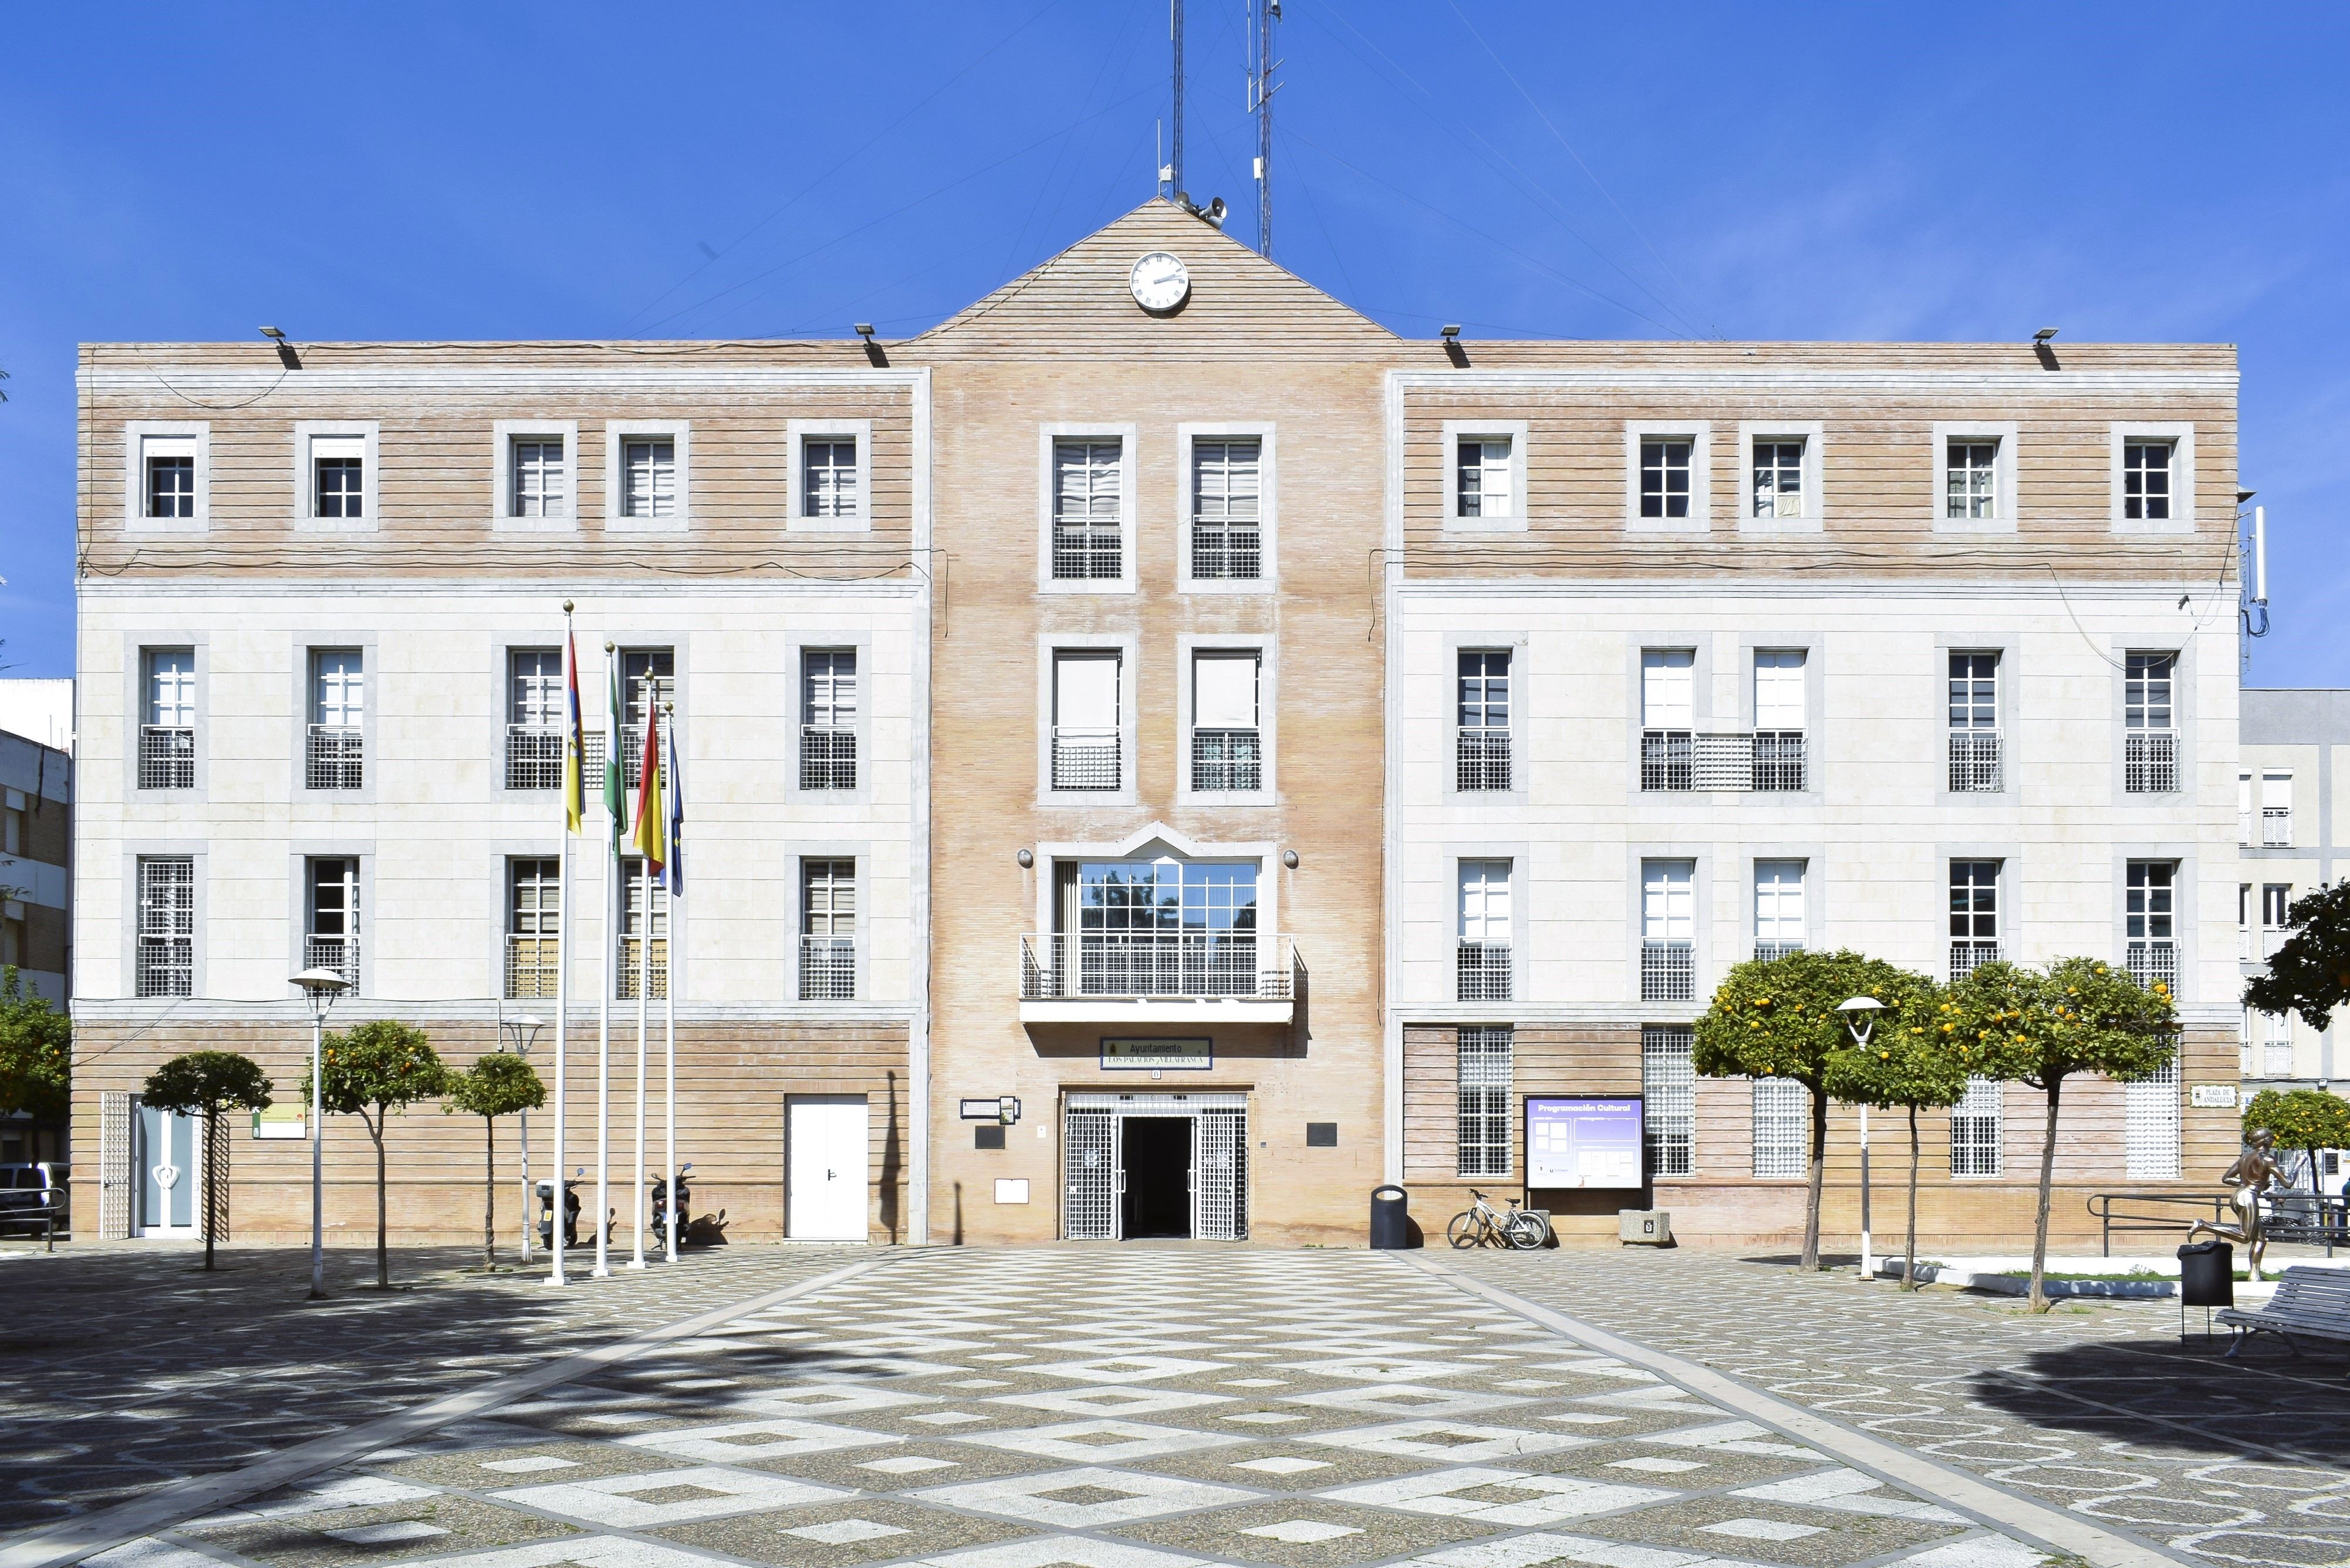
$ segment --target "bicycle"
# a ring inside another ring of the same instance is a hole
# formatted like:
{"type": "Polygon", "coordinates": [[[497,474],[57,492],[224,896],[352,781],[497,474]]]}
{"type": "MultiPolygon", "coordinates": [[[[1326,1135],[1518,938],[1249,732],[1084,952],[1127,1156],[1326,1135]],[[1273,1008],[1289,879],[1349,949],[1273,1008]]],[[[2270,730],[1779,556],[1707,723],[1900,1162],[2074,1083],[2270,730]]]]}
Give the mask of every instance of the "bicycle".
{"type": "Polygon", "coordinates": [[[1521,1250],[1533,1250],[1541,1246],[1545,1237],[1545,1228],[1540,1216],[1520,1209],[1512,1199],[1505,1210],[1497,1210],[1481,1191],[1471,1189],[1471,1206],[1448,1222],[1447,1239],[1454,1249],[1498,1245],[1521,1250]]]}

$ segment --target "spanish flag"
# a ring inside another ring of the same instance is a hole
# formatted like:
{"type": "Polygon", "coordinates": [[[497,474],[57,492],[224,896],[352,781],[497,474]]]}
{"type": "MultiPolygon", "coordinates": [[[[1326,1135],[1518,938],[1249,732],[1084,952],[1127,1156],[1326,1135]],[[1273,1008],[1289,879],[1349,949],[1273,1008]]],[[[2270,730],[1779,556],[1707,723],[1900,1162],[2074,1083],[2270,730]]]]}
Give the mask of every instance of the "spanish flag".
{"type": "Polygon", "coordinates": [[[648,879],[661,877],[669,855],[668,834],[669,816],[662,796],[659,715],[652,690],[648,690],[643,752],[640,765],[638,809],[631,842],[645,860],[648,879]]]}
{"type": "Polygon", "coordinates": [[[565,674],[567,699],[567,715],[564,740],[562,784],[567,832],[580,832],[584,823],[584,736],[577,665],[576,637],[567,625],[565,674]]]}

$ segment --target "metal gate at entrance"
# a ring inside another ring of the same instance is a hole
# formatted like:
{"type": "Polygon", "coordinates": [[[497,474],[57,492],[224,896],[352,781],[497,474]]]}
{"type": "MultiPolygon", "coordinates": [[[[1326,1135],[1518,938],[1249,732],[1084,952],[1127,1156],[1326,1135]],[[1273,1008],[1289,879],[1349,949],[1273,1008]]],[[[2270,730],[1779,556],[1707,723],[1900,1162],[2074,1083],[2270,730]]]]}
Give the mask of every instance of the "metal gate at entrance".
{"type": "Polygon", "coordinates": [[[1197,1240],[1240,1241],[1247,1236],[1246,1096],[1242,1094],[1151,1094],[1069,1093],[1064,1102],[1064,1236],[1071,1240],[1122,1240],[1129,1235],[1185,1236],[1197,1240]],[[1168,1228],[1169,1197],[1179,1198],[1172,1209],[1188,1221],[1187,1229],[1168,1228]],[[1170,1121],[1188,1123],[1188,1139],[1168,1137],[1170,1121]],[[1168,1184],[1180,1179],[1180,1195],[1169,1192],[1168,1184]],[[1186,1153],[1189,1163],[1178,1168],[1172,1158],[1186,1153]]]}

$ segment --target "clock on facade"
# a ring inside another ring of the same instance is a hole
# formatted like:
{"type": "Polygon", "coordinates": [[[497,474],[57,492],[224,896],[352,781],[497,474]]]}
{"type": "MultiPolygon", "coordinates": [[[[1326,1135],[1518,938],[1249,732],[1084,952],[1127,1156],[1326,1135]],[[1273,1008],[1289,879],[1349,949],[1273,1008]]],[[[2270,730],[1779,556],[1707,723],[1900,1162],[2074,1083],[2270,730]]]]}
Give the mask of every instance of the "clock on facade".
{"type": "Polygon", "coordinates": [[[1172,311],[1186,300],[1191,287],[1187,265],[1179,258],[1167,252],[1152,252],[1142,256],[1134,264],[1129,275],[1129,289],[1137,303],[1148,312],[1163,313],[1172,311]]]}

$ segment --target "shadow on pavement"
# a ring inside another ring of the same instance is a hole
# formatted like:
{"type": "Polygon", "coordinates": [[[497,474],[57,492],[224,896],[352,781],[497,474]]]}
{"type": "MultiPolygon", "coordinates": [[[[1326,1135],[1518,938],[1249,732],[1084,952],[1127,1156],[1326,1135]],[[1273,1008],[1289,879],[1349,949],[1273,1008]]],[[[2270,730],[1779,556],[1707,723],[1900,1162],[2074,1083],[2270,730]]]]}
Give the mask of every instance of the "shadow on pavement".
{"type": "Polygon", "coordinates": [[[2293,1459],[2338,1467],[2343,1459],[2344,1432],[2350,1429],[2350,1381],[2340,1348],[2307,1348],[2297,1359],[2270,1335],[2244,1349],[2234,1361],[2222,1360],[2226,1337],[2205,1340],[2198,1334],[2182,1345],[2150,1343],[2085,1344],[2033,1352],[2016,1367],[1981,1372],[1970,1380],[1970,1392],[1982,1404],[2035,1426],[2084,1432],[2157,1449],[2242,1457],[2245,1444],[2264,1448],[2293,1459]]]}

